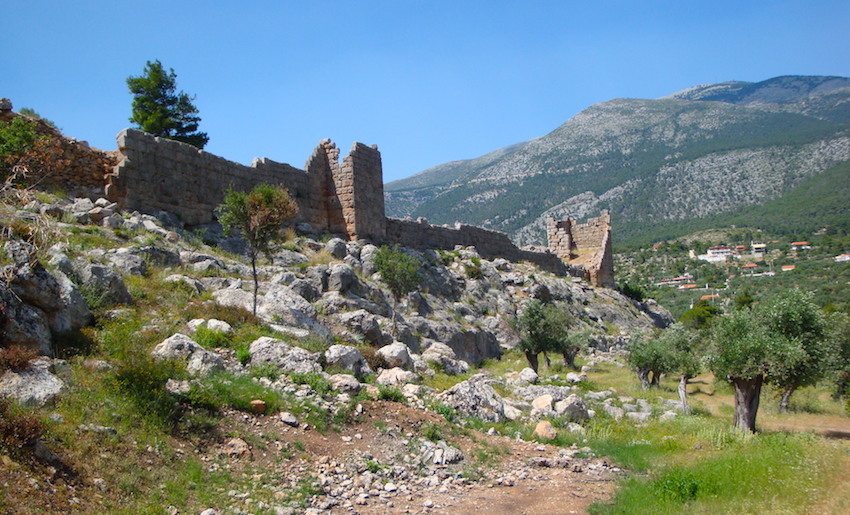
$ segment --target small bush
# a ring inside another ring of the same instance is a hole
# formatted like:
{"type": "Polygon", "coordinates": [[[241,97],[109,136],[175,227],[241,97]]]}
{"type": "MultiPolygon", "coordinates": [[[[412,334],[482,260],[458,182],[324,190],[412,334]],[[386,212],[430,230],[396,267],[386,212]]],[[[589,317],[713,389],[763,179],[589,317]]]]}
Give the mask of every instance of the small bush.
{"type": "Polygon", "coordinates": [[[434,406],[433,410],[438,414],[442,415],[448,422],[452,422],[456,419],[457,415],[455,409],[448,405],[443,403],[439,403],[434,406]]]}
{"type": "Polygon", "coordinates": [[[45,433],[45,423],[35,414],[26,412],[10,399],[0,398],[0,445],[8,452],[14,453],[24,446],[31,445],[45,433]]]}
{"type": "Polygon", "coordinates": [[[358,349],[371,369],[376,372],[380,368],[389,368],[388,364],[383,356],[377,353],[377,349],[370,346],[357,346],[358,349]]]}
{"type": "Polygon", "coordinates": [[[379,394],[378,397],[379,400],[386,400],[406,404],[407,400],[402,391],[398,388],[390,386],[382,385],[378,385],[379,394]]]}
{"type": "Polygon", "coordinates": [[[222,331],[208,328],[206,325],[200,325],[192,336],[192,339],[204,348],[229,347],[232,345],[232,336],[222,331]]]}
{"type": "Polygon", "coordinates": [[[174,361],[164,360],[157,360],[148,355],[140,353],[134,356],[130,356],[119,364],[114,373],[114,383],[118,391],[127,396],[134,405],[139,415],[155,425],[169,425],[177,421],[179,414],[179,406],[174,395],[167,391],[166,386],[167,381],[172,378],[180,378],[185,376],[185,369],[183,365],[174,361]]]}
{"type": "Polygon", "coordinates": [[[0,350],[0,372],[5,370],[20,371],[30,367],[30,361],[38,357],[39,353],[37,349],[33,348],[29,348],[17,345],[13,345],[0,350]]]}
{"type": "Polygon", "coordinates": [[[249,376],[235,376],[229,373],[224,372],[207,377],[203,383],[193,384],[188,395],[189,401],[193,406],[201,407],[213,411],[218,411],[226,407],[248,412],[252,411],[251,401],[259,399],[266,402],[266,408],[269,413],[279,411],[283,405],[284,400],[282,395],[278,392],[265,387],[254,380],[249,376]]]}
{"type": "Polygon", "coordinates": [[[422,433],[425,438],[433,442],[436,442],[444,439],[441,427],[436,424],[432,423],[427,423],[422,426],[422,433]]]}
{"type": "Polygon", "coordinates": [[[310,386],[315,393],[322,395],[329,393],[332,389],[330,382],[320,373],[292,373],[291,378],[295,384],[306,384],[310,386]]]}

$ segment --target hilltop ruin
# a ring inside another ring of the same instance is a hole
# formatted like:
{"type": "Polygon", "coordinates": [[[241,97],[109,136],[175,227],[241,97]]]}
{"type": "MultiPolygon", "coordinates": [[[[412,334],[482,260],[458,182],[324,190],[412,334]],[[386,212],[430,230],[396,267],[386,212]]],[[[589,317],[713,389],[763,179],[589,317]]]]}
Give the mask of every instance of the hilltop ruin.
{"type": "MultiPolygon", "coordinates": [[[[260,183],[280,184],[286,187],[299,206],[298,223],[316,232],[342,235],[351,240],[366,239],[381,244],[395,244],[420,249],[432,248],[451,250],[458,246],[474,246],[482,257],[492,259],[500,257],[513,261],[528,261],[552,273],[586,278],[595,286],[614,286],[610,238],[610,216],[606,213],[581,225],[572,220],[549,221],[549,248],[520,249],[503,233],[460,223],[450,226],[431,225],[426,220],[394,219],[385,216],[382,162],[377,146],[354,143],[348,155],[340,161],[340,151],[331,140],[322,140],[301,169],[265,158],[257,159],[249,166],[230,161],[187,144],[151,135],[135,129],[126,129],[117,135],[117,151],[101,153],[84,144],[63,138],[56,131],[48,136],[62,139],[63,149],[70,142],[98,158],[82,171],[74,159],[54,181],[68,192],[89,197],[102,195],[126,209],[149,213],[161,210],[174,213],[189,227],[215,222],[214,212],[229,189],[245,191],[260,183]]],[[[10,106],[3,112],[4,117],[15,116],[10,106]]]]}

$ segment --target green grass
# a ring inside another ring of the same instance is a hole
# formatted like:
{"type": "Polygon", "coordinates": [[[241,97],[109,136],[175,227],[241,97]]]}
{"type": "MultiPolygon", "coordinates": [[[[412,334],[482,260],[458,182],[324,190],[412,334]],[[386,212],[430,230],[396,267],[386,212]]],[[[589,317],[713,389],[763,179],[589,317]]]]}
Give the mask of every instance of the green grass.
{"type": "Polygon", "coordinates": [[[826,449],[826,445],[812,436],[776,433],[738,439],[732,442],[717,456],[703,460],[691,465],[672,465],[655,470],[647,477],[635,477],[624,481],[611,504],[595,504],[590,511],[597,514],[676,513],[805,513],[814,501],[817,488],[838,459],[826,449]]]}

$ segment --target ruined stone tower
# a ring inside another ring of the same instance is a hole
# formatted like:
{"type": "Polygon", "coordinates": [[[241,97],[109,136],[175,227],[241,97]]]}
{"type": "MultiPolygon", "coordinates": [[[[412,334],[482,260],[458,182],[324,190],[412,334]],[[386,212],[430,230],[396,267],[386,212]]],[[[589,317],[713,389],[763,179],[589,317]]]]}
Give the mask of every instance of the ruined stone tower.
{"type": "Polygon", "coordinates": [[[609,211],[605,210],[599,217],[588,219],[586,223],[580,224],[570,218],[562,220],[547,219],[547,235],[549,248],[564,261],[574,265],[584,266],[588,273],[590,282],[597,286],[614,287],[613,260],[611,245],[611,223],[609,211]]]}

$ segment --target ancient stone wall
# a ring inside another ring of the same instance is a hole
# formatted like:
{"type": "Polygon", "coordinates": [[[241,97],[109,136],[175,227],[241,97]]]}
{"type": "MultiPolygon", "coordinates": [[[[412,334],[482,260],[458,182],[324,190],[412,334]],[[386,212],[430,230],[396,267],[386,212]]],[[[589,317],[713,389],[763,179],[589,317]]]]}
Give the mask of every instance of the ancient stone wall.
{"type": "Polygon", "coordinates": [[[59,131],[41,120],[32,119],[12,111],[11,101],[7,101],[0,108],[0,123],[10,123],[16,116],[28,119],[34,123],[36,134],[44,140],[37,143],[27,162],[29,175],[25,180],[29,184],[36,183],[40,186],[60,190],[71,196],[95,198],[103,195],[105,176],[110,173],[117,159],[114,153],[110,153],[89,147],[87,143],[64,137],[59,131]]]}
{"type": "Polygon", "coordinates": [[[379,240],[385,237],[386,227],[381,156],[376,146],[367,146],[361,143],[355,143],[347,157],[346,156],[334,177],[336,192],[349,235],[352,239],[361,238],[379,240]]]}
{"type": "Polygon", "coordinates": [[[386,218],[386,242],[423,250],[431,248],[452,250],[457,246],[474,246],[479,254],[486,259],[503,258],[516,262],[527,261],[557,275],[571,275],[584,278],[589,278],[584,268],[570,265],[553,253],[529,251],[518,248],[506,234],[471,225],[457,224],[453,227],[432,225],[423,219],[417,221],[386,218]]]}
{"type": "Polygon", "coordinates": [[[118,135],[120,161],[109,178],[106,190],[107,197],[125,208],[148,212],[162,210],[178,214],[186,225],[198,225],[214,221],[214,210],[222,201],[228,190],[247,191],[260,183],[280,184],[286,187],[299,206],[299,213],[296,222],[308,222],[316,231],[342,234],[352,237],[383,237],[384,229],[382,173],[378,149],[356,143],[341,165],[338,161],[340,150],[329,140],[323,140],[308,159],[304,170],[265,158],[255,160],[251,166],[242,165],[200,150],[190,145],[158,137],[133,129],[127,129],[118,135]]]}
{"type": "MultiPolygon", "coordinates": [[[[117,135],[118,151],[110,154],[90,152],[87,146],[58,136],[69,147],[65,150],[70,172],[59,178],[70,192],[86,191],[85,195],[98,196],[105,190],[106,197],[127,209],[145,212],[166,211],[177,214],[188,227],[215,221],[214,211],[229,190],[248,191],[261,182],[286,186],[300,209],[296,221],[310,224],[315,231],[341,234],[353,239],[363,239],[421,249],[435,248],[451,250],[458,246],[474,246],[481,256],[490,259],[501,257],[513,261],[527,261],[555,274],[587,278],[596,285],[613,286],[613,272],[610,239],[610,218],[607,213],[582,225],[570,219],[547,222],[550,249],[542,251],[520,249],[503,233],[469,225],[435,226],[423,221],[393,219],[385,217],[381,155],[376,147],[356,143],[340,164],[339,149],[329,140],[321,141],[302,169],[267,159],[255,159],[250,167],[205,152],[190,145],[158,137],[133,129],[126,129],[117,135]],[[111,173],[103,174],[113,163],[111,173]],[[577,256],[584,260],[570,261],[577,256]]],[[[0,109],[0,119],[16,116],[8,109],[0,109]]],[[[41,130],[47,130],[48,125],[40,123],[41,130]]]]}

